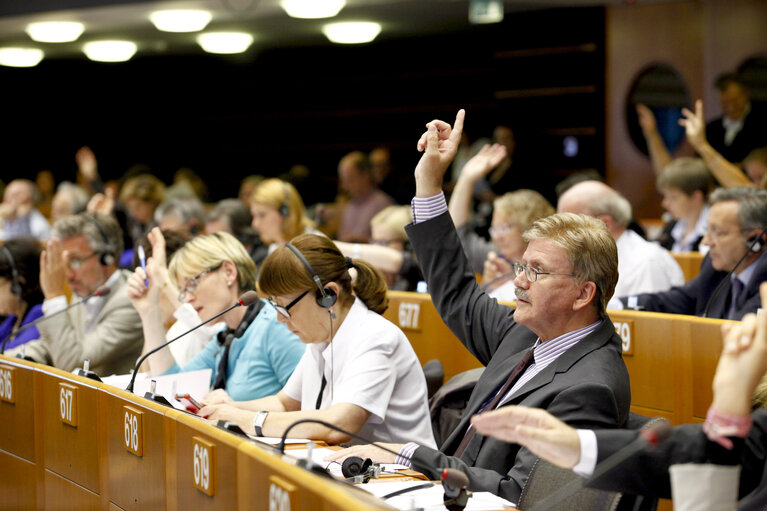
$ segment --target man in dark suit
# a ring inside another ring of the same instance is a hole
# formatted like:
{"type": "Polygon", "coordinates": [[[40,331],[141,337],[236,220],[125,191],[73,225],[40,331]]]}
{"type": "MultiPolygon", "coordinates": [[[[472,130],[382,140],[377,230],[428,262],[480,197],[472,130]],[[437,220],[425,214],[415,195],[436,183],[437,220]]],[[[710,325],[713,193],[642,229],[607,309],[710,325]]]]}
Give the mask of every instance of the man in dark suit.
{"type": "Polygon", "coordinates": [[[621,297],[621,303],[630,307],[638,306],[650,311],[695,315],[715,318],[740,320],[746,313],[753,312],[760,306],[759,287],[761,282],[767,281],[767,263],[765,235],[764,230],[767,226],[767,191],[748,187],[715,190],[711,197],[707,232],[701,243],[710,247],[709,253],[702,263],[699,275],[687,283],[664,292],[641,294],[635,297],[621,297]],[[734,269],[729,281],[722,282],[728,272],[734,269]],[[720,290],[714,295],[715,289],[721,284],[720,290]]]}
{"type": "MultiPolygon", "coordinates": [[[[601,428],[619,427],[626,422],[630,401],[628,374],[621,357],[619,337],[604,310],[617,282],[617,251],[614,240],[601,221],[583,215],[561,214],[538,220],[523,236],[528,243],[522,262],[514,262],[517,303],[516,312],[488,297],[477,284],[447,209],[441,186],[444,173],[456,152],[465,114],[460,110],[454,128],[441,121],[432,121],[417,146],[426,151],[415,170],[414,224],[406,228],[441,317],[466,347],[486,366],[470,398],[463,420],[439,450],[412,444],[386,446],[400,453],[396,460],[408,463],[431,478],[438,478],[441,466],[457,468],[469,475],[469,490],[490,491],[516,503],[536,457],[526,449],[477,434],[469,424],[470,414],[518,403],[546,409],[569,424],[601,428]],[[522,359],[531,362],[526,368],[519,365],[522,359]]],[[[396,457],[371,446],[357,446],[332,456],[337,459],[358,455],[392,463],[396,457]]]]}
{"type": "MultiPolygon", "coordinates": [[[[767,408],[751,412],[751,394],[767,369],[767,316],[748,314],[740,324],[729,325],[713,384],[714,398],[705,423],[684,425],[674,428],[670,437],[655,449],[647,448],[588,485],[598,488],[668,498],[672,495],[668,469],[673,465],[687,463],[727,465],[741,464],[738,510],[743,511],[759,511],[767,509],[767,408]]],[[[636,437],[637,431],[617,430],[590,431],[576,430],[542,410],[513,406],[472,417],[472,424],[481,432],[497,439],[524,445],[538,455],[563,468],[571,468],[584,477],[591,475],[596,464],[627,445],[636,437]]],[[[761,286],[761,307],[767,310],[767,283],[761,286]]],[[[723,492],[734,488],[707,488],[699,492],[723,492]]],[[[720,482],[712,478],[708,483],[715,486],[720,482]]]]}
{"type": "Polygon", "coordinates": [[[727,73],[717,77],[715,85],[718,91],[723,115],[709,122],[706,126],[705,136],[709,144],[728,161],[738,164],[754,149],[767,145],[767,118],[762,110],[751,104],[748,87],[737,74],[727,73]]]}

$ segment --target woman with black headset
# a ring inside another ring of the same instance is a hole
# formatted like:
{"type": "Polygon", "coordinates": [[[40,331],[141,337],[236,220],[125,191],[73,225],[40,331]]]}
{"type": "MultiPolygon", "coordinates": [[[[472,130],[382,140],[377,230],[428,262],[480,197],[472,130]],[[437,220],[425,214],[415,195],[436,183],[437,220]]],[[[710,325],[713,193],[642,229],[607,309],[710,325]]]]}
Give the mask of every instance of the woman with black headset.
{"type": "MultiPolygon", "coordinates": [[[[289,380],[278,394],[249,402],[234,402],[221,392],[211,394],[200,414],[212,419],[233,420],[246,432],[260,436],[280,436],[294,422],[301,419],[319,419],[373,441],[396,442],[418,438],[430,446],[435,446],[428,409],[425,379],[420,364],[408,340],[399,328],[381,316],[387,305],[386,286],[380,273],[364,261],[344,257],[331,240],[322,236],[308,234],[296,237],[293,241],[277,249],[264,261],[259,280],[259,287],[278,312],[278,318],[309,347],[289,380]],[[350,270],[357,274],[354,282],[350,270]]],[[[314,423],[303,423],[290,430],[290,436],[315,439],[336,443],[350,441],[348,436],[314,423]]]]}
{"type": "Polygon", "coordinates": [[[42,316],[43,295],[39,283],[41,245],[36,238],[17,238],[0,246],[0,314],[4,319],[0,324],[0,351],[12,349],[40,337],[36,327],[24,327],[42,316]]]}

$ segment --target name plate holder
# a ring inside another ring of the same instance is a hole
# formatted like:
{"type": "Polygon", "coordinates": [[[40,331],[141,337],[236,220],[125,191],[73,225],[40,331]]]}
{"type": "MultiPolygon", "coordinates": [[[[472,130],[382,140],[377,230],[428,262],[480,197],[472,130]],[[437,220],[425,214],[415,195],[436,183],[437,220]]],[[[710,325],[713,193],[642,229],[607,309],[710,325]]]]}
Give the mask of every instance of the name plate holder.
{"type": "Polygon", "coordinates": [[[127,405],[123,407],[124,427],[124,447],[131,453],[139,457],[143,457],[143,445],[144,441],[143,434],[143,412],[127,405]]]}
{"type": "Polygon", "coordinates": [[[193,436],[193,466],[194,486],[199,490],[209,496],[215,496],[216,492],[215,449],[215,445],[200,437],[193,436]]]}
{"type": "Polygon", "coordinates": [[[634,320],[626,320],[624,321],[614,322],[615,329],[621,339],[622,345],[622,352],[623,356],[633,356],[633,352],[634,344],[633,346],[634,328],[634,320]]]}
{"type": "Polygon", "coordinates": [[[58,384],[59,390],[59,417],[62,422],[68,425],[76,428],[78,425],[78,416],[79,404],[78,395],[79,387],[66,383],[61,382],[58,384]]]}
{"type": "Polygon", "coordinates": [[[0,365],[0,401],[6,402],[10,404],[15,404],[16,373],[14,367],[4,365],[0,365]]]}

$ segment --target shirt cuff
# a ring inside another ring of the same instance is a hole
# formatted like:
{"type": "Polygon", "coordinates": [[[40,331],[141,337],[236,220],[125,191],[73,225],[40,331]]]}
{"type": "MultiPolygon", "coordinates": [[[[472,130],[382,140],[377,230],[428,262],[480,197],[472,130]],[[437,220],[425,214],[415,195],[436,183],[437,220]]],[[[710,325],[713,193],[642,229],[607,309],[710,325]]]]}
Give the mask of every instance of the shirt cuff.
{"type": "Polygon", "coordinates": [[[572,469],[576,474],[582,477],[588,477],[592,475],[596,466],[598,451],[596,436],[593,430],[582,430],[577,430],[580,441],[580,460],[572,469]]]}
{"type": "Polygon", "coordinates": [[[412,468],[412,464],[411,459],[415,451],[420,445],[416,443],[411,442],[406,444],[401,448],[397,457],[395,460],[395,464],[399,464],[412,468]]]}
{"type": "Polygon", "coordinates": [[[416,224],[421,223],[436,217],[449,210],[447,204],[443,191],[438,194],[430,197],[422,198],[414,197],[411,202],[411,206],[413,211],[413,223],[416,224]]]}
{"type": "Polygon", "coordinates": [[[720,413],[711,406],[708,411],[707,416],[702,428],[708,439],[719,444],[728,450],[732,450],[734,445],[731,439],[726,437],[744,438],[748,435],[753,423],[751,416],[724,415],[720,413]]]}
{"type": "Polygon", "coordinates": [[[42,311],[45,316],[61,311],[67,307],[67,300],[65,295],[61,295],[52,298],[44,300],[42,304],[42,311]]]}

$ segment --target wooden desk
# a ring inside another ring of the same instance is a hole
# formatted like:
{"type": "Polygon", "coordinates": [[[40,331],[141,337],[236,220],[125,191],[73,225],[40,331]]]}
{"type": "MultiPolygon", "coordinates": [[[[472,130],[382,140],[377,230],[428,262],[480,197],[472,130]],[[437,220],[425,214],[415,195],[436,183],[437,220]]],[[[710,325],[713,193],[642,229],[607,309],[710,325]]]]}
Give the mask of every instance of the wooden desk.
{"type": "Polygon", "coordinates": [[[292,459],[279,456],[247,439],[230,434],[186,413],[164,407],[116,388],[45,366],[0,356],[0,474],[0,509],[76,509],[107,511],[135,509],[161,509],[174,511],[181,509],[239,509],[312,510],[316,509],[367,510],[391,509],[378,499],[310,473],[296,466],[292,459]]]}
{"type": "Polygon", "coordinates": [[[681,267],[685,278],[685,282],[688,282],[698,275],[700,271],[700,266],[705,256],[699,252],[675,253],[672,252],[672,255],[681,267]]]}

